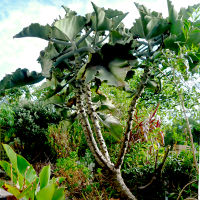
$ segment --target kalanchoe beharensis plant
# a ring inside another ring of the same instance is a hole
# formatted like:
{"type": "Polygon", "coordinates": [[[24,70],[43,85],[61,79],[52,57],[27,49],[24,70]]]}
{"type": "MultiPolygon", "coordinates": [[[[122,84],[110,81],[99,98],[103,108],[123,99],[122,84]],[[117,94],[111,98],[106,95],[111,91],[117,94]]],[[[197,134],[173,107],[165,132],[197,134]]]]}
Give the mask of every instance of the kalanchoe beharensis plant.
{"type": "MultiPolygon", "coordinates": [[[[140,18],[135,20],[132,28],[127,30],[121,21],[126,17],[127,13],[116,10],[100,8],[93,3],[92,4],[94,11],[83,16],[80,16],[75,12],[63,6],[66,12],[64,18],[60,18],[55,20],[52,25],[43,26],[36,23],[24,28],[21,32],[14,36],[14,38],[29,37],[37,37],[49,41],[48,45],[40,54],[38,60],[42,68],[42,75],[48,80],[47,86],[50,87],[48,97],[51,103],[64,105],[69,112],[72,109],[77,111],[79,117],[87,140],[88,145],[97,162],[108,172],[109,180],[119,192],[124,199],[137,199],[126,186],[120,172],[127,149],[133,122],[133,118],[137,102],[146,87],[149,87],[157,89],[159,84],[152,77],[150,63],[159,58],[162,54],[162,49],[166,48],[178,51],[180,45],[198,45],[200,41],[199,25],[194,23],[193,30],[187,32],[186,38],[183,31],[185,20],[189,20],[189,15],[197,5],[184,9],[177,13],[169,0],[168,1],[169,18],[163,18],[161,14],[156,12],[152,12],[145,7],[136,3],[135,4],[140,14],[140,18]],[[132,100],[129,108],[126,126],[124,133],[120,152],[116,163],[111,162],[109,152],[101,132],[100,121],[109,126],[119,125],[114,117],[103,115],[92,101],[91,92],[91,87],[95,88],[97,95],[100,93],[98,89],[102,82],[132,92],[132,100]],[[127,80],[131,78],[137,68],[142,68],[143,73],[134,92],[129,90],[127,80]]],[[[5,77],[1,89],[7,89],[9,82],[5,77]]],[[[18,82],[26,83],[24,80],[19,78],[18,82]]],[[[39,80],[39,77],[35,76],[35,81],[39,80]]],[[[189,57],[190,61],[194,57],[189,57]]],[[[14,78],[15,74],[11,76],[14,78]]],[[[27,81],[27,84],[31,83],[27,81]]]]}

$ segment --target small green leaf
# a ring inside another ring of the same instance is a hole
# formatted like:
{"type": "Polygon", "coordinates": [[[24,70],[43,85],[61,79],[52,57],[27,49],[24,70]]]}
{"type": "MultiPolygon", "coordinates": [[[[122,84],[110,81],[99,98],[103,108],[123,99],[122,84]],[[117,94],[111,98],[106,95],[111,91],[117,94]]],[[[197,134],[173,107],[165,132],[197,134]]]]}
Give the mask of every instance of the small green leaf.
{"type": "Polygon", "coordinates": [[[56,189],[53,196],[52,200],[65,200],[65,194],[64,190],[66,189],[62,188],[58,188],[60,189],[56,189]]]}
{"type": "Polygon", "coordinates": [[[111,134],[115,139],[120,140],[122,136],[122,132],[123,130],[122,126],[118,120],[116,118],[109,114],[107,115],[101,114],[103,113],[98,113],[99,118],[102,123],[110,130],[111,134]]]}
{"type": "Polygon", "coordinates": [[[5,144],[3,144],[3,146],[10,161],[15,170],[18,171],[17,168],[18,170],[17,165],[17,155],[9,145],[5,144]]]}
{"type": "Polygon", "coordinates": [[[40,173],[39,175],[40,181],[40,189],[42,189],[48,185],[50,178],[50,165],[44,167],[43,168],[40,173]]]}
{"type": "Polygon", "coordinates": [[[53,197],[56,187],[56,185],[52,183],[53,184],[50,184],[40,190],[36,195],[36,199],[39,200],[48,200],[46,199],[51,200],[53,199],[53,197]]]}
{"type": "Polygon", "coordinates": [[[6,191],[12,194],[18,199],[19,199],[21,193],[20,189],[17,188],[17,187],[6,184],[2,187],[6,190],[6,191]]]}
{"type": "Polygon", "coordinates": [[[117,31],[112,31],[110,32],[111,36],[111,40],[112,44],[115,44],[122,39],[123,39],[123,36],[117,31]]]}
{"type": "Polygon", "coordinates": [[[10,163],[6,162],[8,161],[2,161],[1,159],[0,164],[0,165],[9,177],[11,177],[11,167],[10,163]]]}

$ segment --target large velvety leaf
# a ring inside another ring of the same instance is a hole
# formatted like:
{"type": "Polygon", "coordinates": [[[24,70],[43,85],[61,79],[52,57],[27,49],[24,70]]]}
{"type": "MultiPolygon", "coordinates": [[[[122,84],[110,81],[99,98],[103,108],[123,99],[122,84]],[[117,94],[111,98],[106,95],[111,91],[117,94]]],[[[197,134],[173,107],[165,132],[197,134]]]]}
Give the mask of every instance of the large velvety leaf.
{"type": "Polygon", "coordinates": [[[99,31],[110,30],[112,26],[112,20],[107,17],[106,16],[104,9],[102,8],[97,7],[93,2],[92,4],[93,8],[95,12],[95,16],[91,16],[92,22],[92,26],[94,30],[99,31]]]}
{"type": "Polygon", "coordinates": [[[115,107],[111,100],[109,100],[107,96],[104,94],[100,92],[99,93],[95,95],[92,99],[92,103],[93,101],[97,107],[96,110],[98,111],[105,110],[109,109],[107,110],[114,110],[115,108],[115,107]]]}
{"type": "Polygon", "coordinates": [[[167,0],[168,9],[169,17],[169,22],[173,24],[175,24],[177,19],[178,19],[178,15],[175,9],[174,10],[174,6],[172,4],[171,0],[167,0]]]}
{"type": "Polygon", "coordinates": [[[115,87],[123,86],[123,84],[114,77],[114,75],[105,68],[103,66],[99,66],[100,65],[96,66],[92,66],[86,69],[85,78],[86,76],[85,82],[88,83],[93,80],[95,79],[95,77],[102,81],[106,81],[108,85],[117,86],[115,87]]]}
{"type": "Polygon", "coordinates": [[[124,81],[126,77],[127,72],[130,70],[130,66],[129,61],[135,60],[136,59],[130,52],[131,47],[131,43],[121,44],[116,43],[115,45],[106,44],[101,48],[101,52],[96,53],[92,55],[91,61],[87,64],[86,68],[85,79],[86,83],[91,82],[89,81],[94,80],[95,76],[98,79],[102,81],[106,81],[108,85],[111,85],[119,87],[120,86],[125,86],[125,82],[124,81]]]}
{"type": "Polygon", "coordinates": [[[110,130],[111,134],[115,139],[120,140],[121,138],[123,129],[121,124],[120,123],[116,118],[109,114],[107,115],[101,114],[103,113],[98,113],[99,118],[102,123],[110,130]]]}
{"type": "Polygon", "coordinates": [[[45,50],[41,51],[40,54],[39,58],[37,59],[39,63],[40,63],[42,68],[42,72],[43,76],[46,76],[44,77],[49,78],[51,75],[51,68],[53,67],[53,63],[52,59],[57,56],[59,55],[59,54],[55,48],[55,46],[51,43],[49,43],[47,47],[46,46],[45,50]]]}
{"type": "Polygon", "coordinates": [[[74,15],[74,16],[78,14],[76,12],[71,10],[71,9],[63,5],[62,6],[62,7],[65,11],[66,12],[66,16],[74,15]]]}
{"type": "Polygon", "coordinates": [[[70,41],[74,40],[76,36],[83,28],[86,22],[86,18],[81,16],[70,15],[62,19],[55,22],[54,26],[66,35],[70,41]]]}
{"type": "Polygon", "coordinates": [[[169,25],[166,19],[163,19],[161,14],[156,12],[152,12],[144,6],[137,3],[135,3],[136,6],[140,14],[140,18],[135,20],[134,26],[131,29],[132,33],[136,36],[139,36],[140,38],[144,38],[148,40],[159,35],[163,34],[169,27],[169,25]]]}
{"type": "Polygon", "coordinates": [[[127,72],[130,70],[130,67],[128,62],[124,60],[116,59],[112,61],[111,61],[108,66],[109,70],[115,77],[115,78],[121,82],[123,82],[125,80],[127,72]]]}
{"type": "Polygon", "coordinates": [[[36,71],[29,72],[29,70],[28,69],[24,69],[18,68],[14,73],[10,75],[6,75],[0,82],[0,90],[4,90],[9,89],[15,87],[20,87],[25,85],[29,85],[37,83],[43,80],[44,78],[44,76],[40,73],[34,72],[36,71]]]}
{"type": "Polygon", "coordinates": [[[146,39],[150,39],[157,36],[163,34],[167,29],[168,31],[169,25],[166,19],[158,18],[154,17],[148,22],[147,27],[148,34],[146,35],[146,39]]]}
{"type": "Polygon", "coordinates": [[[25,28],[20,32],[14,36],[14,38],[29,37],[37,37],[42,39],[49,40],[49,36],[51,31],[51,29],[50,25],[47,25],[43,26],[37,23],[34,23],[29,26],[25,28]]]}
{"type": "Polygon", "coordinates": [[[128,13],[124,13],[120,11],[116,10],[108,9],[109,10],[105,10],[105,14],[107,18],[112,19],[112,29],[118,28],[117,27],[126,16],[128,13]]]}

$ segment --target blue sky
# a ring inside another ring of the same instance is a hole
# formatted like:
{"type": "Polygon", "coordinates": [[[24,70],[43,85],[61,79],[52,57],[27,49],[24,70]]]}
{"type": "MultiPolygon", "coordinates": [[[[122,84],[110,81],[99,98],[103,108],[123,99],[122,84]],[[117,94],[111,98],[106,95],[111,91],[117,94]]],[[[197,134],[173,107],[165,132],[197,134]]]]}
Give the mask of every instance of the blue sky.
{"type": "MultiPolygon", "coordinates": [[[[28,68],[30,71],[35,70],[39,72],[41,71],[41,67],[36,61],[39,55],[40,51],[46,48],[47,42],[43,40],[35,38],[31,38],[13,39],[13,36],[24,28],[32,23],[39,23],[43,25],[47,24],[47,23],[51,24],[55,18],[57,18],[59,15],[64,16],[64,11],[61,7],[62,4],[82,15],[92,11],[91,1],[87,0],[0,0],[0,45],[1,49],[0,54],[0,81],[5,75],[14,71],[18,68],[28,68]]],[[[134,4],[134,0],[93,0],[94,3],[100,7],[110,8],[115,9],[121,10],[125,12],[129,12],[128,16],[125,18],[124,22],[127,27],[131,27],[132,24],[135,18],[139,16],[134,4]]],[[[135,2],[146,5],[149,9],[155,10],[164,14],[164,16],[167,16],[167,5],[166,0],[135,0],[135,2]]],[[[200,0],[173,0],[173,3],[177,9],[198,3],[200,3],[200,0]]]]}

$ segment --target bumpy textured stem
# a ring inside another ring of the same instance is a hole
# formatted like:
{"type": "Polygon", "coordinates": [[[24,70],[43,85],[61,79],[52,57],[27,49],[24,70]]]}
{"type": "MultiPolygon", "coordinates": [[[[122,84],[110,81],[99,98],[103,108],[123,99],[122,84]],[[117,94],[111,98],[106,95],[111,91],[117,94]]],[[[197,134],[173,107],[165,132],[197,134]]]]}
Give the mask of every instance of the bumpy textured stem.
{"type": "Polygon", "coordinates": [[[88,110],[88,113],[92,121],[94,128],[94,130],[96,134],[97,140],[99,144],[101,150],[107,161],[111,164],[110,157],[108,152],[107,147],[101,132],[101,128],[99,124],[98,117],[97,119],[97,114],[94,109],[92,104],[91,97],[91,91],[90,86],[88,83],[84,88],[85,93],[86,97],[86,101],[88,110]]]}
{"type": "Polygon", "coordinates": [[[111,171],[104,172],[104,174],[108,182],[110,182],[120,194],[121,198],[120,199],[132,200],[136,200],[136,198],[131,192],[124,182],[124,181],[121,174],[120,169],[115,169],[111,171]]]}
{"type": "Polygon", "coordinates": [[[118,159],[116,163],[115,167],[120,169],[122,164],[123,164],[124,157],[126,153],[127,150],[130,137],[130,133],[132,129],[133,119],[134,112],[136,107],[137,101],[140,97],[144,89],[148,79],[149,75],[149,69],[145,67],[143,75],[140,82],[138,86],[135,94],[130,105],[128,113],[128,117],[126,129],[124,134],[124,138],[119,154],[118,159]]]}
{"type": "MultiPolygon", "coordinates": [[[[89,113],[92,111],[88,112],[86,113],[82,97],[83,95],[82,86],[78,86],[77,91],[77,107],[79,111],[80,115],[81,122],[83,127],[87,142],[88,145],[97,162],[100,164],[107,173],[106,178],[115,188],[120,194],[123,199],[136,200],[135,196],[134,196],[124,182],[120,170],[120,168],[115,168],[114,164],[108,161],[99,149],[93,135],[93,133],[89,122],[88,119],[87,113],[89,113]]],[[[86,101],[90,100],[91,96],[90,92],[88,91],[86,95],[88,99],[86,101]]],[[[89,107],[91,106],[92,108],[91,104],[89,107]]],[[[105,142],[104,145],[106,145],[105,142]]],[[[95,123],[97,122],[92,122],[95,123]]]]}
{"type": "Polygon", "coordinates": [[[80,113],[80,117],[81,121],[84,131],[86,137],[87,143],[89,147],[97,162],[104,168],[110,168],[112,169],[113,167],[106,159],[99,149],[93,135],[93,133],[88,119],[81,96],[82,96],[82,86],[80,86],[77,91],[77,106],[80,113]]]}

